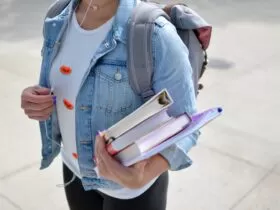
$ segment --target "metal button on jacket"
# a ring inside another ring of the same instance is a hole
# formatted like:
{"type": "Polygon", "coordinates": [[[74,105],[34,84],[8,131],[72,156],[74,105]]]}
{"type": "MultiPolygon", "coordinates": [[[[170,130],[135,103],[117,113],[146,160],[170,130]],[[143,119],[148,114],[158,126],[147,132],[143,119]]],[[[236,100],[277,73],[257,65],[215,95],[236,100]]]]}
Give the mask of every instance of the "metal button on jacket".
{"type": "Polygon", "coordinates": [[[114,76],[115,78],[115,80],[120,81],[122,78],[122,74],[118,71],[117,71],[114,76]]]}

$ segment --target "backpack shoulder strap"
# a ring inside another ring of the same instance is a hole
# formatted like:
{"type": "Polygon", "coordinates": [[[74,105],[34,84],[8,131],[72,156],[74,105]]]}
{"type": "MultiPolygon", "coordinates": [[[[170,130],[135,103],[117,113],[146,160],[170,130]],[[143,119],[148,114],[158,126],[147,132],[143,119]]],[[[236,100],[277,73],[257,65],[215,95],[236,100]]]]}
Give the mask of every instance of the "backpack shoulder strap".
{"type": "Polygon", "coordinates": [[[54,2],[49,8],[45,17],[45,19],[48,18],[52,18],[60,14],[66,7],[71,1],[72,0],[58,0],[54,2]]]}
{"type": "Polygon", "coordinates": [[[155,94],[152,88],[153,62],[152,49],[152,34],[154,30],[155,21],[158,17],[163,16],[169,19],[168,15],[159,7],[151,3],[141,2],[134,10],[132,13],[131,19],[129,23],[128,40],[128,69],[129,81],[132,88],[137,94],[141,95],[142,99],[145,101],[155,94]]]}

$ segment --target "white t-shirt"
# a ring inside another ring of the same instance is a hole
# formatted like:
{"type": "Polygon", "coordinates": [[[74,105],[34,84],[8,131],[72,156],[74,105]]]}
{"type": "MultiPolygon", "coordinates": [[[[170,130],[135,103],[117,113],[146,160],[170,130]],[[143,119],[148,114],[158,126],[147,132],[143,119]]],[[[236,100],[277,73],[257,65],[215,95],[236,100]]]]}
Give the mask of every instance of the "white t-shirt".
{"type": "MultiPolygon", "coordinates": [[[[74,14],[68,29],[67,30],[65,39],[57,56],[52,65],[50,76],[51,85],[57,98],[57,105],[58,119],[63,141],[63,147],[61,151],[62,159],[67,166],[77,177],[81,178],[81,176],[78,161],[75,157],[77,153],[75,126],[75,101],[83,78],[89,66],[90,62],[100,45],[107,35],[112,26],[114,17],[98,28],[93,30],[85,30],[80,27],[75,14],[74,14]],[[69,68],[61,68],[61,66],[65,66],[69,68]]],[[[119,190],[97,189],[107,195],[121,199],[130,199],[139,196],[144,192],[157,180],[155,179],[142,188],[134,190],[125,188],[119,190]]]]}

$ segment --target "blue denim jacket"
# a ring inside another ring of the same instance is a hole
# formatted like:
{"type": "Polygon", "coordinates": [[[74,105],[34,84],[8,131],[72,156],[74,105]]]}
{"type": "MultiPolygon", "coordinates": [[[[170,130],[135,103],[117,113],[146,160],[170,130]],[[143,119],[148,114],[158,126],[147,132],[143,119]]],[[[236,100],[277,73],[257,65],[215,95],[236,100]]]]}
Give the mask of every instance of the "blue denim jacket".
{"type": "MultiPolygon", "coordinates": [[[[78,155],[78,161],[82,178],[83,187],[87,190],[102,188],[117,189],[122,187],[114,183],[107,180],[97,178],[94,168],[95,164],[93,160],[96,131],[106,129],[132,112],[143,103],[140,96],[136,95],[131,88],[128,81],[127,62],[127,52],[126,48],[127,40],[127,24],[132,10],[137,3],[132,0],[120,0],[120,4],[116,14],[112,28],[98,50],[92,57],[91,62],[81,84],[77,98],[75,110],[76,116],[76,140],[78,155]],[[114,76],[117,70],[122,74],[121,80],[116,80],[114,76]]],[[[178,36],[173,25],[163,18],[157,18],[156,25],[153,34],[153,45],[154,65],[153,88],[156,93],[165,88],[169,91],[174,100],[174,105],[170,108],[169,115],[176,116],[184,112],[191,114],[196,111],[196,100],[192,80],[192,70],[188,58],[188,50],[178,36]]],[[[59,15],[45,20],[44,41],[42,51],[42,62],[40,78],[40,85],[51,89],[49,79],[51,66],[53,61],[59,50],[60,46],[63,41],[64,34],[71,16],[79,0],[72,0],[69,6],[59,15]]],[[[56,144],[60,144],[62,139],[58,123],[56,109],[45,126],[44,122],[40,122],[40,127],[42,143],[42,157],[41,169],[48,167],[59,153],[61,148],[56,144]],[[52,142],[47,136],[48,134],[58,143],[52,142]]],[[[181,139],[178,143],[163,151],[161,155],[169,162],[171,170],[179,170],[187,167],[191,165],[191,161],[187,154],[191,147],[195,146],[198,136],[198,132],[181,139]]]]}

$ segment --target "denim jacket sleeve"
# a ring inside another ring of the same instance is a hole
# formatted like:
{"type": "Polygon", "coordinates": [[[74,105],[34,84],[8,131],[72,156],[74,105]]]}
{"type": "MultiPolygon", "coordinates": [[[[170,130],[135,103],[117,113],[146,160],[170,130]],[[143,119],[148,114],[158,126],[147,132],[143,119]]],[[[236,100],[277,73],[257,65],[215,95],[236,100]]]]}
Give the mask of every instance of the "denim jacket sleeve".
{"type": "MultiPolygon", "coordinates": [[[[156,25],[153,36],[153,53],[154,67],[155,71],[153,77],[153,87],[156,93],[165,88],[168,90],[174,100],[174,104],[170,107],[169,114],[172,116],[177,116],[185,112],[186,113],[191,114],[196,111],[196,99],[192,79],[192,70],[188,55],[189,53],[187,48],[177,34],[175,27],[165,19],[159,18],[156,25]]],[[[161,152],[161,154],[168,162],[170,166],[170,170],[174,171],[184,169],[191,165],[192,161],[187,154],[190,149],[195,145],[200,132],[198,131],[189,136],[181,137],[177,144],[175,144],[161,152]]]]}

